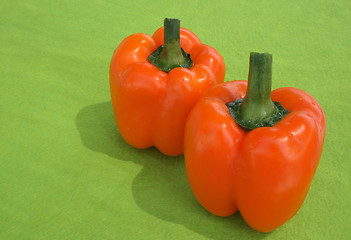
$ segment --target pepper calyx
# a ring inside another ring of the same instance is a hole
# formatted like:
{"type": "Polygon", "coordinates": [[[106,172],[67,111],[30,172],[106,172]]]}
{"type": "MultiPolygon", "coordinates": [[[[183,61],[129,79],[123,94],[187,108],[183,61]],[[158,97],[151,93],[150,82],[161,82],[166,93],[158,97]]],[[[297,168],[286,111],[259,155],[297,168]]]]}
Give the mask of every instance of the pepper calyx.
{"type": "Polygon", "coordinates": [[[240,108],[241,104],[244,100],[243,98],[237,100],[233,102],[227,103],[226,106],[228,107],[230,115],[235,121],[238,125],[247,130],[252,130],[256,128],[263,127],[271,127],[273,126],[286,116],[289,112],[289,111],[284,108],[279,102],[275,101],[273,102],[275,106],[275,109],[272,115],[265,118],[252,120],[243,119],[240,114],[240,108]]]}

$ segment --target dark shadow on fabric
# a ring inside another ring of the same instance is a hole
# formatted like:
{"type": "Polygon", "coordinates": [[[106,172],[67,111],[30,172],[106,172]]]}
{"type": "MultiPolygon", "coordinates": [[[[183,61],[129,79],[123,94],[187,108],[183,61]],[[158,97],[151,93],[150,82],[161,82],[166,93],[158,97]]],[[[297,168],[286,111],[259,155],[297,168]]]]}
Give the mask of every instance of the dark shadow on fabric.
{"type": "Polygon", "coordinates": [[[132,192],[136,203],[142,210],[160,219],[182,225],[191,230],[209,238],[216,239],[230,239],[234,236],[242,235],[242,239],[262,239],[269,235],[260,233],[249,228],[239,213],[229,217],[224,218],[215,216],[207,211],[197,202],[192,193],[187,181],[183,156],[175,157],[169,157],[162,154],[154,147],[143,150],[133,148],[125,142],[119,133],[115,124],[111,102],[109,101],[88,106],[82,109],[78,114],[76,118],[76,124],[80,134],[84,146],[93,151],[105,154],[111,157],[111,161],[130,161],[142,165],[143,167],[139,174],[134,179],[132,185],[132,192]]]}

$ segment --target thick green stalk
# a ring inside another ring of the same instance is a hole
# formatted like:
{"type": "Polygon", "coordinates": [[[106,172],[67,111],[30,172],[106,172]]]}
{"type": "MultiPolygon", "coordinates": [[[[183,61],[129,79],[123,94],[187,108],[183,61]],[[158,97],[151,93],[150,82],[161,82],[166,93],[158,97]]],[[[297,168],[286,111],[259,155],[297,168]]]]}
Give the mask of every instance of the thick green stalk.
{"type": "Polygon", "coordinates": [[[165,72],[169,72],[174,68],[181,67],[190,68],[193,63],[190,57],[190,55],[183,50],[180,45],[180,19],[172,19],[166,18],[164,21],[164,46],[161,46],[154,51],[148,58],[149,61],[159,69],[165,72]]]}
{"type": "Polygon", "coordinates": [[[250,53],[250,62],[248,82],[248,86],[245,99],[241,105],[240,112],[242,119],[249,121],[255,121],[266,118],[268,116],[272,115],[275,109],[275,107],[271,99],[272,70],[272,55],[267,53],[250,53]]]}
{"type": "Polygon", "coordinates": [[[288,112],[286,109],[277,102],[273,102],[271,99],[272,71],[272,55],[268,53],[258,53],[252,52],[250,55],[250,62],[248,82],[248,86],[245,99],[240,99],[228,104],[227,105],[232,116],[239,125],[249,130],[262,127],[272,126],[283,118],[288,112]]]}

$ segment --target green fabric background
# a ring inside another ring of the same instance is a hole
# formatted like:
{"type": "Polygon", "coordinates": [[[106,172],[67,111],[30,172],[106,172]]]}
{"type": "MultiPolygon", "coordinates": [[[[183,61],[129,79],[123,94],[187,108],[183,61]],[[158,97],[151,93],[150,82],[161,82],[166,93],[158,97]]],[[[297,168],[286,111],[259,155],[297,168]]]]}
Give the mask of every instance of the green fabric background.
{"type": "Polygon", "coordinates": [[[351,239],[351,206],[350,110],[351,2],[347,0],[249,1],[134,1],[95,0],[63,1],[12,1],[0,0],[0,239],[208,239],[351,239]],[[136,32],[151,34],[162,25],[164,17],[176,17],[181,19],[181,25],[193,31],[203,42],[216,48],[224,57],[227,69],[226,80],[247,79],[249,55],[250,51],[269,52],[273,54],[273,88],[292,86],[306,90],[316,98],[324,110],[327,121],[327,132],[324,151],[310,190],[304,204],[295,217],[278,229],[268,234],[259,233],[249,228],[239,214],[224,218],[214,216],[201,207],[193,197],[186,178],[183,157],[166,157],[155,149],[137,150],[125,143],[115,126],[109,93],[109,64],[113,51],[124,38],[136,32]]]}

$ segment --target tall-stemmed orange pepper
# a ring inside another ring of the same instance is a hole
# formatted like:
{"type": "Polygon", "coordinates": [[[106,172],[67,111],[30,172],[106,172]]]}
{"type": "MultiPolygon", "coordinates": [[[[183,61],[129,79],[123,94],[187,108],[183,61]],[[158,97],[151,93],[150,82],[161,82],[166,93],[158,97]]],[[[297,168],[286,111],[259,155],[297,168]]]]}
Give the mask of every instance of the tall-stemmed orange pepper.
{"type": "Polygon", "coordinates": [[[110,89],[113,108],[117,126],[123,138],[131,145],[137,148],[147,148],[154,145],[163,153],[167,155],[179,155],[183,153],[183,145],[185,121],[190,111],[203,92],[213,85],[224,81],[225,69],[223,58],[215,49],[202,43],[194,33],[184,28],[180,28],[180,21],[176,19],[165,19],[164,26],[159,29],[151,36],[141,33],[134,34],[123,40],[114,52],[110,66],[110,89]]]}
{"type": "Polygon", "coordinates": [[[312,179],[317,168],[322,151],[326,129],[325,116],[320,106],[312,96],[302,90],[294,88],[280,88],[271,92],[272,58],[270,54],[251,53],[249,77],[248,81],[235,81],[219,84],[207,91],[199,100],[189,115],[186,126],[184,155],[187,175],[192,191],[199,202],[209,211],[216,215],[227,216],[239,211],[250,227],[258,231],[269,232],[280,226],[294,216],[301,206],[308,192],[312,179]]]}

